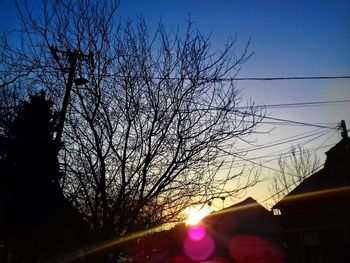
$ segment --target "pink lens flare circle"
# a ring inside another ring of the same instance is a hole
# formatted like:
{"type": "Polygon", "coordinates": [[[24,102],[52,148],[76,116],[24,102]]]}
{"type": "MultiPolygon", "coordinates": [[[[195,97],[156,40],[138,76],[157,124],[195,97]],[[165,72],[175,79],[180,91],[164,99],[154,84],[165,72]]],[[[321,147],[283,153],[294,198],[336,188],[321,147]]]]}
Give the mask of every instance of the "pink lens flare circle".
{"type": "Polygon", "coordinates": [[[208,235],[205,234],[205,231],[204,235],[201,239],[197,240],[191,239],[190,237],[186,238],[183,245],[183,249],[187,257],[194,261],[199,261],[208,259],[213,253],[215,247],[213,239],[208,235]]]}
{"type": "Polygon", "coordinates": [[[196,241],[198,241],[204,238],[206,234],[205,228],[201,226],[191,226],[188,231],[188,236],[191,240],[196,241]]]}

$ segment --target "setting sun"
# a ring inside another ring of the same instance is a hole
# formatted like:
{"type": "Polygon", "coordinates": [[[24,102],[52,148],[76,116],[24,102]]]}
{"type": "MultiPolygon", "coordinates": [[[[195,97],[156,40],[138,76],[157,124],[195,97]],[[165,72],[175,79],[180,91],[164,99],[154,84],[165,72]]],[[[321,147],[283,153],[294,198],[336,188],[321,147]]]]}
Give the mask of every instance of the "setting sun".
{"type": "Polygon", "coordinates": [[[199,209],[193,208],[189,208],[188,211],[188,216],[186,222],[186,224],[191,225],[195,225],[199,223],[202,219],[210,213],[210,209],[208,208],[203,208],[199,209]]]}

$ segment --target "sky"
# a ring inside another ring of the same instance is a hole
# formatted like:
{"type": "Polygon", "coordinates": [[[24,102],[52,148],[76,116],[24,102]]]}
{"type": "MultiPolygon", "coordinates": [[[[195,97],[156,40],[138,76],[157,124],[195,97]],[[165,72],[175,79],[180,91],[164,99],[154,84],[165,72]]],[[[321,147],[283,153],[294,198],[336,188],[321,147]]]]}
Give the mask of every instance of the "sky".
{"type": "MultiPolygon", "coordinates": [[[[237,52],[241,50],[250,37],[251,39],[250,51],[255,53],[242,67],[238,77],[281,77],[304,76],[350,76],[350,1],[346,0],[289,1],[255,0],[180,0],[173,1],[149,0],[121,0],[118,14],[121,20],[134,19],[139,15],[143,15],[152,30],[161,19],[168,28],[184,27],[189,18],[197,29],[205,34],[211,34],[211,42],[214,49],[221,49],[228,38],[237,36],[237,52]]],[[[236,84],[242,91],[242,96],[247,100],[252,100],[260,104],[275,104],[350,100],[350,79],[338,79],[336,80],[300,80],[278,81],[240,81],[236,84]]],[[[248,157],[268,156],[274,154],[286,152],[291,145],[301,144],[310,149],[323,146],[316,152],[324,162],[324,152],[341,138],[339,131],[332,129],[320,129],[308,125],[264,124],[259,131],[269,132],[261,135],[255,135],[250,139],[255,140],[255,145],[269,145],[279,140],[285,141],[289,138],[298,138],[298,135],[316,133],[320,130],[319,138],[313,140],[312,136],[280,145],[249,152],[248,157]]],[[[350,128],[350,103],[336,103],[314,107],[280,108],[267,109],[268,116],[325,126],[335,127],[340,120],[345,120],[350,128]]],[[[12,28],[18,24],[12,1],[0,0],[0,32],[12,28]]],[[[268,190],[268,180],[245,193],[260,201],[265,200],[270,194],[268,190]]],[[[255,159],[259,163],[263,163],[268,167],[278,168],[275,162],[268,162],[264,159],[255,159]]],[[[262,172],[268,177],[274,174],[273,170],[264,168],[262,172]]],[[[38,0],[28,0],[34,6],[38,0]]]]}
{"type": "MultiPolygon", "coordinates": [[[[237,51],[241,50],[246,42],[251,38],[250,52],[255,52],[251,59],[242,66],[238,77],[279,77],[302,76],[331,76],[350,75],[350,1],[248,1],[214,0],[141,1],[132,0],[120,2],[120,19],[134,18],[139,14],[143,15],[149,25],[155,26],[160,19],[170,28],[185,26],[189,18],[197,29],[206,34],[211,34],[212,46],[218,49],[222,48],[227,38],[237,37],[237,51]]],[[[254,101],[260,104],[272,104],[346,100],[350,100],[350,79],[340,80],[304,80],[282,81],[240,81],[236,84],[242,91],[245,99],[254,101]]],[[[290,146],[300,144],[309,149],[320,148],[316,153],[323,163],[325,156],[324,152],[341,138],[339,131],[332,129],[320,129],[308,126],[293,126],[277,125],[263,125],[259,131],[270,131],[264,135],[251,136],[257,146],[269,145],[279,140],[292,139],[311,134],[317,135],[276,146],[249,152],[247,156],[253,158],[287,152],[290,146]]],[[[335,127],[340,120],[344,119],[350,127],[350,103],[338,103],[329,106],[268,109],[268,116],[309,123],[320,123],[325,126],[335,127]]],[[[251,196],[261,202],[271,195],[268,189],[269,181],[266,181],[247,191],[246,196],[251,196]]],[[[272,157],[253,160],[275,169],[279,169],[276,162],[267,162],[272,157]]],[[[263,168],[262,173],[268,178],[275,174],[274,170],[263,168]]],[[[219,200],[217,207],[230,205],[230,200],[223,204],[219,200]]],[[[252,146],[241,146],[247,148],[252,146]]]]}

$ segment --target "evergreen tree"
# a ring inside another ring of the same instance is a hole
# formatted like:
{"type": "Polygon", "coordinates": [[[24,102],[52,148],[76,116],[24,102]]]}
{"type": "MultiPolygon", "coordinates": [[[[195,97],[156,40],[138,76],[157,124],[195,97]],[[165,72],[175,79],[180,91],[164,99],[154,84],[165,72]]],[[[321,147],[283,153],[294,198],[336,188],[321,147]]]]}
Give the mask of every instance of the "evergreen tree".
{"type": "Polygon", "coordinates": [[[52,214],[59,203],[62,194],[58,184],[59,178],[58,162],[57,160],[58,146],[54,139],[56,119],[56,114],[53,110],[53,102],[45,98],[44,91],[34,95],[30,95],[28,101],[22,101],[14,110],[13,118],[6,121],[2,127],[0,138],[0,167],[1,171],[0,180],[2,220],[1,224],[2,230],[0,234],[5,238],[5,243],[11,243],[11,246],[20,247],[21,251],[35,247],[39,245],[35,238],[38,236],[37,230],[41,227],[43,222],[52,214]]]}

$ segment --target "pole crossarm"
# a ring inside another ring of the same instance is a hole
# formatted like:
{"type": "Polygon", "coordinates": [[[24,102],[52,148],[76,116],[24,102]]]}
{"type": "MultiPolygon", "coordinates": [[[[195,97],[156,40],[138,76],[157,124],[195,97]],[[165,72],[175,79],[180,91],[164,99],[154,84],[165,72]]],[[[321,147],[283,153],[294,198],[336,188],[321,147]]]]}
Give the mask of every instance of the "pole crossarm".
{"type": "Polygon", "coordinates": [[[50,50],[53,56],[57,63],[59,63],[60,57],[57,55],[60,54],[68,60],[69,64],[69,70],[66,88],[65,87],[65,92],[63,101],[62,106],[59,117],[59,121],[57,127],[57,131],[55,140],[56,140],[57,145],[60,145],[64,126],[65,118],[69,102],[71,90],[73,85],[76,68],[78,60],[82,61],[86,61],[90,63],[93,68],[94,64],[93,57],[93,52],[88,53],[90,54],[85,54],[78,50],[70,51],[72,50],[60,50],[55,47],[50,46],[50,50]]]}

